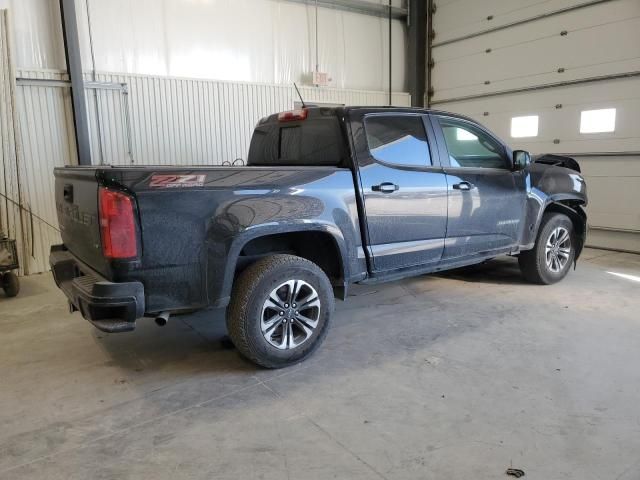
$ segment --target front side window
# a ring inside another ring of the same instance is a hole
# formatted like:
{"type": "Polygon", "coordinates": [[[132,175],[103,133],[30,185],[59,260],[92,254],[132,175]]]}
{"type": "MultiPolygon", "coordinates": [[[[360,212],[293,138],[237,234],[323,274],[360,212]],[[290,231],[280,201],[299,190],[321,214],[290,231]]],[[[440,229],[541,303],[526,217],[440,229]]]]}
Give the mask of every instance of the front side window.
{"type": "Polygon", "coordinates": [[[381,115],[377,116],[370,116],[365,118],[365,131],[369,150],[374,159],[391,164],[403,166],[414,166],[423,167],[432,165],[427,139],[422,117],[415,115],[381,115]]]}
{"type": "Polygon", "coordinates": [[[443,132],[449,155],[449,159],[451,167],[486,168],[497,168],[510,169],[511,165],[507,160],[502,145],[482,130],[466,122],[447,118],[438,118],[439,122],[443,132]]]}

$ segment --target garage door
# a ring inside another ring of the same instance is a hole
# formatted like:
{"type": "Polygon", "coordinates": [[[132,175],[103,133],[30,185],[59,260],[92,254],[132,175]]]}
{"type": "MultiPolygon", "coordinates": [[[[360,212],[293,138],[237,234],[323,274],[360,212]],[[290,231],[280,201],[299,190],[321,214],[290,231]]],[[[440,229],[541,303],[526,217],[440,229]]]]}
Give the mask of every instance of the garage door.
{"type": "Polygon", "coordinates": [[[435,13],[432,18],[433,30],[430,104],[434,107],[467,115],[485,124],[513,146],[537,153],[569,154],[578,160],[588,181],[590,233],[588,243],[593,246],[640,252],[640,70],[640,0],[485,0],[435,0],[435,13]]]}

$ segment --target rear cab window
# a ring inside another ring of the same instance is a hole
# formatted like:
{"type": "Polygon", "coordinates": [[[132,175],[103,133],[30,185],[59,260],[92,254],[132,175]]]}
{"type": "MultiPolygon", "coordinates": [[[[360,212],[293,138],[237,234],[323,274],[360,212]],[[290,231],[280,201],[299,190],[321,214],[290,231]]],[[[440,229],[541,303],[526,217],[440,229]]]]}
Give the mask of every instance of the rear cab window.
{"type": "Polygon", "coordinates": [[[302,120],[286,121],[278,120],[277,115],[273,115],[262,121],[256,126],[251,140],[247,162],[248,166],[347,166],[348,156],[347,143],[338,118],[334,110],[329,108],[310,109],[307,118],[302,120]]]}

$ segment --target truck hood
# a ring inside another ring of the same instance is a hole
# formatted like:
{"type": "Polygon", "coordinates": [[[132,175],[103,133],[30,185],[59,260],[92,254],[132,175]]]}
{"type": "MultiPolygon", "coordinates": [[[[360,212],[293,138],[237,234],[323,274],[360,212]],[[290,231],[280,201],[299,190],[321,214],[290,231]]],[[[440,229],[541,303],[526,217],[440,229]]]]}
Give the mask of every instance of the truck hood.
{"type": "Polygon", "coordinates": [[[528,170],[530,176],[531,186],[537,190],[538,194],[542,193],[552,201],[576,201],[580,204],[587,205],[587,191],[585,179],[580,172],[580,166],[573,158],[548,154],[539,156],[529,165],[528,170]]]}
{"type": "Polygon", "coordinates": [[[532,163],[542,164],[567,168],[579,172],[581,172],[580,166],[576,160],[571,157],[553,154],[540,154],[532,157],[532,163]]]}

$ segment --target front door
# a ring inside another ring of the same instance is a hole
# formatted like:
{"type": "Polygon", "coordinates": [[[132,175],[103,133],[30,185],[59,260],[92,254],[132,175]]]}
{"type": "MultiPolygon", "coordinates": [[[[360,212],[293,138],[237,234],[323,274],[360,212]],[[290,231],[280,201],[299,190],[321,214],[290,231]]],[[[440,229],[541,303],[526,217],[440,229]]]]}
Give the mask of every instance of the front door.
{"type": "Polygon", "coordinates": [[[448,185],[448,224],[443,259],[447,260],[504,251],[517,244],[524,214],[525,196],[524,177],[521,172],[514,172],[507,150],[502,143],[477,124],[462,119],[438,115],[432,115],[440,149],[440,153],[448,185]]]}
{"type": "Polygon", "coordinates": [[[444,172],[438,163],[436,151],[431,152],[427,132],[431,127],[425,114],[387,112],[366,114],[351,123],[356,146],[356,152],[368,237],[368,253],[376,272],[437,262],[442,258],[447,220],[447,186],[444,172]]]}

